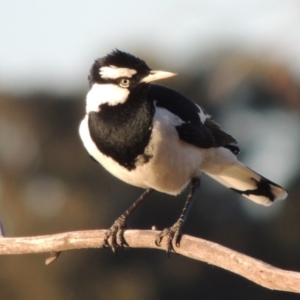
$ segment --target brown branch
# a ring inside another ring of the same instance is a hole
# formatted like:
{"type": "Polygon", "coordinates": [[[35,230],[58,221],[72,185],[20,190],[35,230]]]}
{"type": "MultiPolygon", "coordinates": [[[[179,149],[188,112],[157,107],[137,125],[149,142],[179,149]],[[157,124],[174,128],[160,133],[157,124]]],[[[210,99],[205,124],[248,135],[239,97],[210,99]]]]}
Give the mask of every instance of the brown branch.
{"type": "MultiPolygon", "coordinates": [[[[291,292],[300,293],[300,273],[296,272],[283,270],[272,266],[263,262],[212,242],[186,235],[183,235],[181,242],[180,248],[175,247],[177,253],[190,258],[208,263],[222,268],[244,277],[260,285],[273,290],[287,291],[291,292]]],[[[31,237],[20,237],[14,238],[0,237],[0,254],[5,255],[19,254],[40,253],[50,252],[51,256],[48,260],[48,264],[56,259],[60,252],[73,249],[96,248],[102,248],[105,230],[92,230],[86,231],[69,232],[57,234],[31,237]]],[[[165,243],[162,247],[157,247],[154,243],[157,231],[151,230],[127,230],[124,237],[131,248],[151,248],[164,250],[165,243]]]]}

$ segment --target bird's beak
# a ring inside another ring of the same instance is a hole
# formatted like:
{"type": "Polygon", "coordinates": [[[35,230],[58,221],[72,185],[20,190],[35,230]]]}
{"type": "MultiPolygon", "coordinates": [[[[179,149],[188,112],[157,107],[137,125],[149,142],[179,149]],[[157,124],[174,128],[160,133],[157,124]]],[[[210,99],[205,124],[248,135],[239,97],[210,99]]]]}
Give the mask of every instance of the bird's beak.
{"type": "Polygon", "coordinates": [[[178,75],[175,73],[169,72],[157,70],[151,70],[149,75],[148,75],[141,80],[140,82],[149,83],[157,80],[164,79],[178,75]]]}

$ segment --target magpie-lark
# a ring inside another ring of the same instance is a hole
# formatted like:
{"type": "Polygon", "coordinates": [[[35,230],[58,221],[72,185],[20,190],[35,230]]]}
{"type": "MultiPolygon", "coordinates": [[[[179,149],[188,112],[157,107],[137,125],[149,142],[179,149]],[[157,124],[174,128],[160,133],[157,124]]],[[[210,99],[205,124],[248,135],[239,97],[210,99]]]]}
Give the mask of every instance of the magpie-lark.
{"type": "Polygon", "coordinates": [[[114,252],[120,247],[128,246],[123,236],[128,216],[154,191],[177,195],[191,182],[190,192],[181,214],[173,226],[165,229],[157,235],[156,244],[159,246],[164,236],[168,239],[167,248],[168,253],[173,250],[173,242],[179,247],[181,232],[189,211],[199,189],[201,172],[205,173],[232,190],[259,204],[270,205],[276,200],[287,198],[287,192],[281,187],[258,174],[239,162],[237,158],[239,151],[236,140],[230,135],[224,132],[205,110],[175,91],[152,83],[154,81],[174,76],[174,73],[150,69],[144,61],[126,52],[115,50],[106,56],[95,61],[91,68],[89,77],[90,89],[86,98],[86,114],[80,125],[80,135],[84,145],[91,157],[115,176],[132,185],[146,189],[139,199],[124,213],[120,216],[106,233],[105,245],[112,247],[114,252]]]}

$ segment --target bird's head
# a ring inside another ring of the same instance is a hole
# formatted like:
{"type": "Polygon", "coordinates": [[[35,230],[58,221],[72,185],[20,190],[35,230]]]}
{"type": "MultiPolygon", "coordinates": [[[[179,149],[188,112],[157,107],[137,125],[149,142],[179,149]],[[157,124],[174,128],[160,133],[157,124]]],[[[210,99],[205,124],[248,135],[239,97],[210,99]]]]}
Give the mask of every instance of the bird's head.
{"type": "Polygon", "coordinates": [[[115,50],[106,56],[95,61],[90,71],[89,80],[91,88],[87,96],[87,112],[94,111],[99,111],[101,104],[115,105],[123,103],[128,99],[130,93],[132,93],[142,87],[154,81],[171,77],[177,75],[174,73],[150,69],[144,61],[128,53],[119,50],[115,50]]]}

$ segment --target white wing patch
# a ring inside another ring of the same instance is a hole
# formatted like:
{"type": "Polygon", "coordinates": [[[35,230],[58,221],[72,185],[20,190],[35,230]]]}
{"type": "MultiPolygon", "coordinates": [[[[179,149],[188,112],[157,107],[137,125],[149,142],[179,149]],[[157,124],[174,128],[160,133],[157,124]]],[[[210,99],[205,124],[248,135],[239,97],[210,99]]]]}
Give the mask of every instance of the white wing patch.
{"type": "Polygon", "coordinates": [[[211,116],[206,113],[200,106],[195,103],[195,105],[199,108],[200,112],[198,114],[200,119],[203,124],[204,124],[205,120],[211,117],[211,116]]]}
{"type": "Polygon", "coordinates": [[[99,72],[100,76],[104,79],[116,79],[121,77],[125,77],[130,78],[135,74],[137,73],[137,71],[133,69],[125,68],[119,68],[115,66],[111,65],[109,66],[105,66],[100,68],[99,72]]]}
{"type": "Polygon", "coordinates": [[[167,109],[162,107],[157,106],[157,100],[154,100],[155,110],[154,120],[153,123],[156,119],[159,123],[163,123],[167,125],[165,126],[171,126],[175,127],[180,125],[184,123],[184,121],[178,116],[174,114],[167,109]]]}
{"type": "Polygon", "coordinates": [[[129,94],[129,90],[114,84],[97,84],[95,83],[90,90],[87,95],[86,100],[86,113],[88,113],[92,111],[96,111],[95,112],[99,111],[99,106],[102,104],[106,103],[109,105],[113,106],[118,104],[123,103],[126,101],[129,94]]]}

